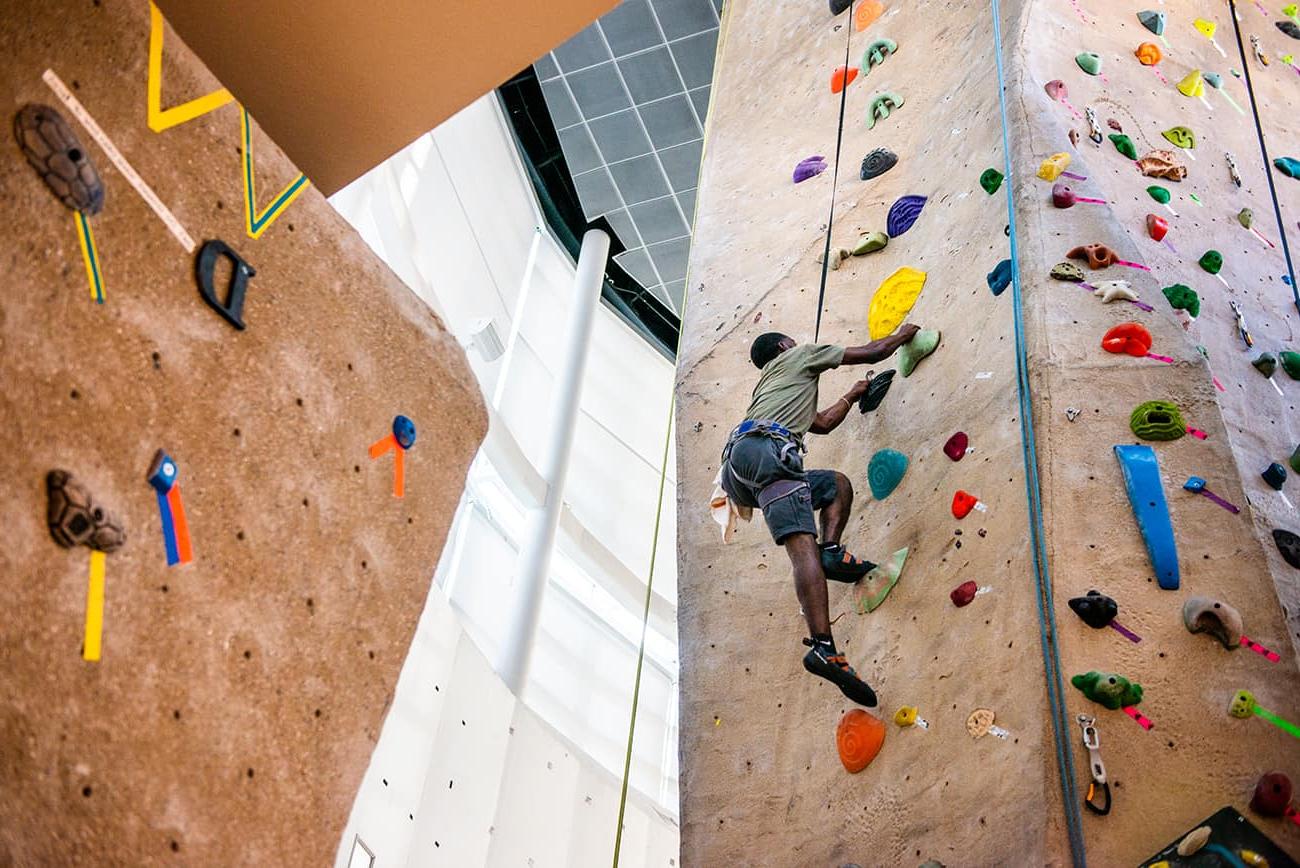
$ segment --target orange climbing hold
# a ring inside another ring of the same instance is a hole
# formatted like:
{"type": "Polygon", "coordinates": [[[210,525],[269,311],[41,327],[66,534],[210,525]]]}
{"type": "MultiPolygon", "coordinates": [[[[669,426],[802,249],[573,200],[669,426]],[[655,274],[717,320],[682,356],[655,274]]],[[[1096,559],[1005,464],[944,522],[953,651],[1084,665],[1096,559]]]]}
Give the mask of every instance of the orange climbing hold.
{"type": "Polygon", "coordinates": [[[886,7],[878,0],[863,0],[854,14],[855,28],[859,33],[868,27],[884,13],[886,7]]]}
{"type": "Polygon", "coordinates": [[[1114,326],[1105,333],[1102,340],[1102,348],[1108,352],[1117,354],[1124,353],[1137,357],[1144,357],[1150,352],[1153,341],[1152,335],[1144,326],[1135,322],[1127,322],[1114,326]]]}
{"type": "Polygon", "coordinates": [[[1152,43],[1148,42],[1144,42],[1138,46],[1135,52],[1136,56],[1143,65],[1153,66],[1159,63],[1162,59],[1162,55],[1159,47],[1152,43]]]}
{"type": "Polygon", "coordinates": [[[837,94],[854,81],[859,74],[859,70],[855,67],[850,67],[840,66],[832,74],[830,84],[832,93],[837,94]]]}
{"type": "Polygon", "coordinates": [[[837,727],[836,740],[841,761],[848,772],[853,773],[859,772],[868,766],[881,750],[885,735],[885,727],[882,721],[861,709],[852,709],[843,715],[837,727]]]}

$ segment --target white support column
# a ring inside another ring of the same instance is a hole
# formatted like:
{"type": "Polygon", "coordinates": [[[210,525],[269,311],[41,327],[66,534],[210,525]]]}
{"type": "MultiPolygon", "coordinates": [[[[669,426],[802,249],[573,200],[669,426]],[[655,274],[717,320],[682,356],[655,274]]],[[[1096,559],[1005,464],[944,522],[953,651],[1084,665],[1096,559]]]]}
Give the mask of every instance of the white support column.
{"type": "Polygon", "coordinates": [[[555,381],[551,417],[547,431],[547,445],[539,471],[548,488],[543,503],[531,511],[519,554],[516,583],[508,626],[496,668],[514,694],[521,695],[527,675],[548,577],[563,499],[563,492],[580,405],[581,389],[595,311],[599,303],[610,244],[610,238],[602,230],[590,230],[584,235],[574,281],[573,303],[568,322],[564,355],[555,381]]]}

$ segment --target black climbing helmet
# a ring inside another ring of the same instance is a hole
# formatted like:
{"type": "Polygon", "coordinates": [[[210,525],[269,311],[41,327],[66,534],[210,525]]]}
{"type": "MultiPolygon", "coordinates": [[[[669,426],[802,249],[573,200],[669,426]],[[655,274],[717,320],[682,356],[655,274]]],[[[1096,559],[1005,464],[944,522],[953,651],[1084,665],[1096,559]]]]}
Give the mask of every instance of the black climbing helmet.
{"type": "Polygon", "coordinates": [[[779,343],[788,338],[785,334],[775,332],[760,334],[753,342],[750,351],[750,357],[753,364],[761,370],[780,353],[779,343]]]}

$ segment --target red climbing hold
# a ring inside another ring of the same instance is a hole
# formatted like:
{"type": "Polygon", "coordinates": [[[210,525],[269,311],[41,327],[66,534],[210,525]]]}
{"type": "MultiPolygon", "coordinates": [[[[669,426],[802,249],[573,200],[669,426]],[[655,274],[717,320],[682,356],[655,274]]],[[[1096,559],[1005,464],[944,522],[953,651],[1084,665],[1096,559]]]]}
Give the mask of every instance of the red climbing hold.
{"type": "Polygon", "coordinates": [[[841,761],[848,772],[853,773],[861,772],[877,756],[883,744],[885,733],[885,727],[882,721],[861,709],[851,709],[843,715],[837,727],[836,740],[841,761]]]}
{"type": "Polygon", "coordinates": [[[1102,340],[1102,348],[1108,352],[1117,354],[1124,353],[1137,357],[1144,357],[1150,352],[1153,340],[1149,331],[1139,323],[1133,322],[1127,322],[1114,326],[1105,333],[1102,340]]]}
{"type": "Polygon", "coordinates": [[[952,461],[959,461],[966,454],[968,447],[968,436],[963,432],[960,431],[951,436],[942,448],[945,453],[952,461]]]}
{"type": "Polygon", "coordinates": [[[950,594],[950,598],[956,607],[963,607],[972,602],[978,591],[978,587],[975,581],[966,581],[953,590],[950,594]]]}
{"type": "Polygon", "coordinates": [[[961,519],[967,516],[975,507],[978,502],[977,498],[963,490],[958,490],[955,494],[952,503],[952,513],[956,518],[961,519]]]}
{"type": "Polygon", "coordinates": [[[1158,241],[1163,240],[1168,230],[1168,224],[1167,220],[1154,214],[1146,214],[1146,225],[1148,233],[1153,240],[1158,241]]]}
{"type": "Polygon", "coordinates": [[[838,94],[855,80],[859,73],[858,68],[841,66],[832,73],[830,82],[831,92],[834,94],[838,94]]]}

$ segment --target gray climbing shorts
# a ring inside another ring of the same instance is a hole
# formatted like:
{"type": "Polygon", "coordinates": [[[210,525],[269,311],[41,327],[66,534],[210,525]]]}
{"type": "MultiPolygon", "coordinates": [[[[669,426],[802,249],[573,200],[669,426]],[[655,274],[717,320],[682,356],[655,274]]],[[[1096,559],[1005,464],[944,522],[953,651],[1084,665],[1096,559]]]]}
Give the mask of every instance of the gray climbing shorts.
{"type": "Polygon", "coordinates": [[[788,450],[783,462],[781,455],[783,443],[769,436],[753,435],[740,438],[734,443],[721,473],[721,486],[737,505],[761,509],[770,532],[776,544],[782,544],[788,536],[799,533],[817,535],[817,525],[814,513],[833,502],[837,494],[836,473],[829,470],[803,470],[801,455],[794,449],[788,450]]]}

